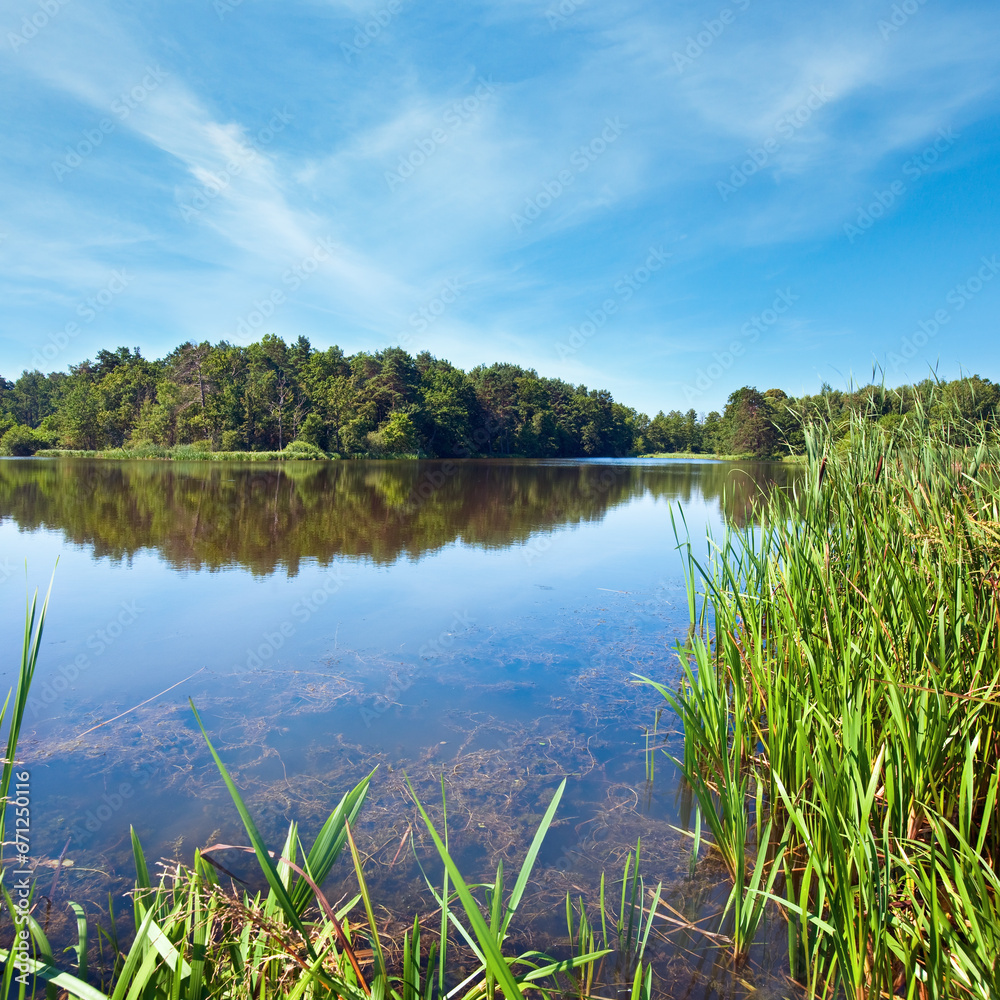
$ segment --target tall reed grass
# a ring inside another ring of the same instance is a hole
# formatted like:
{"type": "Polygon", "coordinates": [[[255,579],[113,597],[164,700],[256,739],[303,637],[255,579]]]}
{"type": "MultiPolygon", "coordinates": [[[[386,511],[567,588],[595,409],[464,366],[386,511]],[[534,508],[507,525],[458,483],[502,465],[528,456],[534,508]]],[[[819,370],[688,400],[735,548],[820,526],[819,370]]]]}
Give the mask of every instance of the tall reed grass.
{"type": "Polygon", "coordinates": [[[684,758],[676,761],[692,790],[703,822],[732,877],[728,930],[736,961],[745,960],[771,907],[787,921],[789,972],[809,996],[1000,997],[1000,824],[997,817],[1000,745],[1000,451],[982,428],[932,427],[919,409],[907,429],[890,439],[874,425],[855,417],[847,438],[836,446],[823,427],[807,433],[808,466],[802,484],[791,493],[771,495],[758,526],[729,532],[701,561],[686,544],[692,629],[681,651],[683,681],[676,691],[642,677],[660,690],[684,723],[684,758]]]}

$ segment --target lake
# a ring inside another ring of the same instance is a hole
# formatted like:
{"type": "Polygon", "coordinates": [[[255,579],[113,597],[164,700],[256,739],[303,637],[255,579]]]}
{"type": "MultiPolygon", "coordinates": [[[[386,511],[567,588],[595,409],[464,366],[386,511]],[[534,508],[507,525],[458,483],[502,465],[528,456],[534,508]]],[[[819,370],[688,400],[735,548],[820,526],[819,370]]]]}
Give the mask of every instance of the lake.
{"type": "MultiPolygon", "coordinates": [[[[404,785],[408,775],[423,802],[439,803],[443,775],[453,845],[468,878],[485,877],[500,858],[516,869],[553,790],[567,776],[566,794],[544,848],[519,927],[535,947],[559,949],[565,892],[593,901],[602,869],[619,887],[626,854],[642,836],[642,871],[648,887],[662,881],[672,917],[659,922],[650,946],[661,985],[696,997],[749,995],[783,958],[781,924],[755,949],[750,967],[731,973],[712,937],[728,891],[722,866],[704,848],[693,871],[689,838],[690,802],[662,753],[647,781],[648,747],[680,750],[676,721],[656,694],[632,682],[636,673],[673,685],[679,673],[674,646],[688,629],[688,602],[671,514],[703,554],[706,534],[749,522],[761,491],[789,485],[797,471],[782,464],[667,460],[389,462],[361,461],[272,465],[13,459],[0,461],[3,627],[10,638],[23,633],[24,583],[44,590],[58,558],[48,620],[21,748],[32,780],[34,854],[43,861],[67,857],[45,918],[54,937],[68,923],[71,898],[96,911],[133,879],[128,825],[135,825],[149,859],[181,858],[212,842],[244,843],[245,835],[190,712],[191,698],[270,842],[277,849],[291,819],[299,820],[307,843],[343,792],[377,767],[358,836],[387,929],[432,909],[414,855],[429,856],[404,785]]],[[[9,640],[0,683],[13,684],[18,648],[9,640]]]]}

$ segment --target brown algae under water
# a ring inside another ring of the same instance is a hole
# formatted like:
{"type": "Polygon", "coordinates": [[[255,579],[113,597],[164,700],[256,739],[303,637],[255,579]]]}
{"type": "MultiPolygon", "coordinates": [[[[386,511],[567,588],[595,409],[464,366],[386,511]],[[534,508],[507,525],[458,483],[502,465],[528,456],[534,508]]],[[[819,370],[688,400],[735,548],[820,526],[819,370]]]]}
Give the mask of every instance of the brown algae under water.
{"type": "MultiPolygon", "coordinates": [[[[530,719],[453,706],[435,717],[438,740],[423,746],[376,748],[370,734],[337,732],[338,710],[398,732],[412,715],[426,713],[438,687],[464,683],[470,700],[530,697],[535,687],[526,680],[479,686],[463,678],[467,649],[435,656],[434,677],[400,678],[400,666],[344,650],[327,672],[263,670],[226,677],[227,695],[207,687],[194,695],[215,741],[268,843],[280,843],[292,818],[300,823],[306,843],[342,793],[374,770],[371,791],[355,830],[385,941],[399,941],[415,915],[437,912],[416,859],[430,860],[433,851],[406,786],[406,778],[439,823],[441,781],[446,789],[451,850],[469,877],[488,876],[501,860],[509,871],[518,865],[556,784],[565,776],[571,783],[537,866],[510,945],[520,951],[529,947],[558,956],[566,949],[565,895],[594,909],[603,873],[616,900],[625,863],[640,841],[648,908],[654,881],[664,884],[646,954],[659,989],[674,995],[745,997],[782,986],[782,920],[755,948],[748,965],[732,969],[722,912],[729,889],[724,863],[705,845],[694,859],[691,838],[678,828],[689,826],[691,802],[663,756],[651,780],[645,779],[650,751],[681,752],[675,718],[662,712],[654,739],[646,738],[662,702],[653,693],[632,683],[633,675],[670,662],[667,644],[630,641],[614,650],[603,649],[579,670],[565,694],[536,705],[530,719]],[[250,687],[261,712],[250,717],[242,710],[250,687]],[[386,679],[380,695],[367,692],[375,675],[386,679]],[[302,722],[309,721],[310,742],[301,745],[302,722]]],[[[134,825],[147,848],[156,844],[164,871],[190,860],[196,847],[246,840],[230,801],[185,703],[157,699],[79,738],[41,740],[24,746],[35,767],[68,770],[85,785],[103,789],[67,833],[66,820],[78,810],[79,791],[51,800],[52,828],[42,866],[60,867],[58,890],[38,918],[52,941],[71,940],[76,922],[65,901],[81,902],[94,920],[107,922],[107,893],[127,893],[134,877],[129,826],[134,825]]],[[[328,883],[330,899],[349,896],[354,876],[347,866],[328,883]]],[[[227,856],[226,869],[253,880],[251,860],[227,856]]],[[[627,984],[631,969],[610,968],[608,981],[627,984]]],[[[537,664],[539,651],[525,649],[523,659],[537,664]]],[[[119,931],[126,938],[131,925],[122,919],[119,931]]]]}

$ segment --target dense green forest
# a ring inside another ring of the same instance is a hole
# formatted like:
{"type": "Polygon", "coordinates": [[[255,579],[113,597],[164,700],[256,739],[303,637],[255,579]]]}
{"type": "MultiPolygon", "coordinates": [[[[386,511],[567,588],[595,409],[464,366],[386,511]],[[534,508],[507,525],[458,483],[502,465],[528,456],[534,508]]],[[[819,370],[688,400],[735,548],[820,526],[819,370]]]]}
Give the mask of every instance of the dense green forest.
{"type": "Polygon", "coordinates": [[[723,412],[662,411],[652,418],[614,400],[609,392],[539,376],[535,371],[503,362],[465,372],[425,352],[414,357],[400,348],[347,355],[337,346],[318,351],[302,336],[292,345],[271,334],[248,346],[185,343],[160,360],[144,359],[139,349],[105,350],[64,372],[25,371],[16,381],[0,380],[0,452],[27,455],[45,448],[85,450],[163,448],[195,444],[204,451],[279,452],[294,441],[301,454],[335,453],[345,457],[428,456],[610,457],[657,452],[743,455],[765,458],[802,453],[803,427],[817,420],[845,425],[849,413],[861,413],[891,430],[913,415],[919,399],[933,422],[956,416],[993,424],[1000,401],[1000,386],[977,376],[944,383],[932,380],[890,391],[874,384],[843,393],[826,386],[815,396],[792,398],[781,390],[744,387],[732,393],[723,412]]]}

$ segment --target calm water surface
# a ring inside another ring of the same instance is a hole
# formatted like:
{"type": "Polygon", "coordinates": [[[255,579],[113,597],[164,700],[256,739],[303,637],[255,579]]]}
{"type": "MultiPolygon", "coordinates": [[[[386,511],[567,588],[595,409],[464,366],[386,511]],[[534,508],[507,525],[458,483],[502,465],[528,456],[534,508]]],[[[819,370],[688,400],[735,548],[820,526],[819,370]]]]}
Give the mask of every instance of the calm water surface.
{"type": "MultiPolygon", "coordinates": [[[[662,701],[630,681],[636,672],[670,683],[678,676],[672,647],[688,626],[687,599],[670,516],[680,508],[699,551],[706,533],[751,519],[754,498],[795,475],[786,466],[677,461],[352,462],[277,466],[6,460],[0,462],[0,611],[8,637],[23,631],[24,576],[43,589],[58,557],[50,611],[22,748],[33,782],[34,850],[43,863],[70,847],[48,918],[55,934],[72,898],[96,905],[131,878],[129,823],[135,825],[150,859],[182,857],[219,838],[242,843],[237,818],[194,724],[187,699],[194,703],[272,842],[296,819],[307,841],[345,790],[377,767],[361,834],[387,924],[429,907],[412,852],[429,857],[403,787],[408,774],[424,800],[433,801],[445,776],[453,842],[469,877],[486,876],[500,858],[518,865],[540,815],[562,777],[569,779],[559,818],[546,843],[524,929],[536,946],[560,948],[558,913],[566,890],[594,900],[601,869],[619,878],[627,850],[641,834],[646,883],[664,882],[666,898],[677,914],[715,931],[726,894],[720,867],[706,852],[692,874],[689,841],[674,828],[688,824],[687,801],[662,755],[652,784],[646,781],[644,747],[662,701]]],[[[751,967],[732,977],[707,938],[662,922],[655,935],[656,969],[664,989],[696,996],[736,996],[768,983],[773,948],[762,944],[751,967]]],[[[657,744],[678,748],[675,720],[664,713],[657,723],[657,744]]],[[[9,642],[0,683],[12,684],[17,647],[9,642]]]]}

